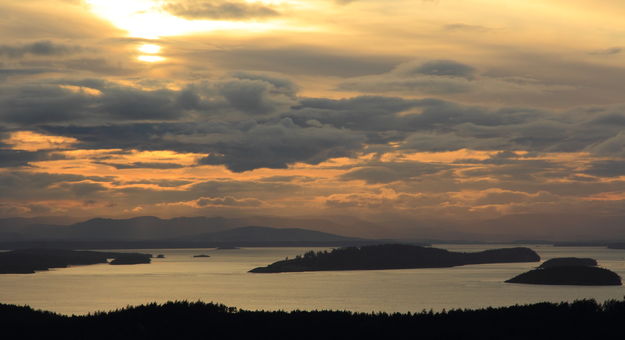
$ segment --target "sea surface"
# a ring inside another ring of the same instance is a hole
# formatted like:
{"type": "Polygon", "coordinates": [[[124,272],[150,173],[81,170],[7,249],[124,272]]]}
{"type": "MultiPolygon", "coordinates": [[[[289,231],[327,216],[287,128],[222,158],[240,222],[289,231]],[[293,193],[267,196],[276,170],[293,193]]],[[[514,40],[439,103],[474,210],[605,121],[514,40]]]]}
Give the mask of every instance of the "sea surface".
{"type": "MultiPolygon", "coordinates": [[[[510,278],[535,267],[538,263],[490,264],[436,269],[423,269],[251,274],[247,270],[312,250],[323,250],[327,248],[244,248],[233,250],[199,249],[182,249],[122,250],[166,255],[165,259],[154,259],[151,264],[116,266],[104,264],[57,269],[31,274],[0,275],[0,303],[25,305],[66,314],[81,314],[118,309],[130,305],[178,300],[216,302],[235,307],[253,310],[313,310],[324,309],[369,312],[375,311],[398,312],[503,306],[547,301],[556,302],[588,298],[600,300],[621,299],[625,296],[625,287],[540,286],[503,283],[510,278]],[[193,258],[199,254],[208,254],[209,258],[193,258]]],[[[572,256],[596,258],[601,266],[613,270],[625,279],[625,250],[613,250],[597,247],[556,247],[545,245],[525,245],[537,251],[543,260],[558,257],[572,256]]],[[[497,245],[433,245],[437,247],[457,251],[477,251],[518,245],[497,245]]]]}

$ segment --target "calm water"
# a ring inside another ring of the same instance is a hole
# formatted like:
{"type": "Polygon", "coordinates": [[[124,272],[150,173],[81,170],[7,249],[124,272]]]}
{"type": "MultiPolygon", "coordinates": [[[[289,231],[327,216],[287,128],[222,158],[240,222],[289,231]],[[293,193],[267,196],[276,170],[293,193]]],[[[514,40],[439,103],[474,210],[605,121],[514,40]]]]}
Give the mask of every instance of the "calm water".
{"type": "MultiPolygon", "coordinates": [[[[193,249],[143,250],[138,251],[166,255],[166,259],[153,259],[152,264],[125,266],[97,265],[66,268],[24,275],[0,275],[0,302],[23,305],[68,314],[81,314],[156,301],[183,300],[213,301],[246,309],[284,310],[303,309],[320,309],[398,312],[498,306],[545,301],[570,301],[581,298],[620,299],[625,295],[625,287],[538,286],[502,283],[507,279],[536,266],[536,263],[475,265],[440,269],[427,269],[259,274],[246,273],[249,269],[299,254],[311,249],[320,250],[325,248],[248,248],[235,250],[193,249]],[[197,254],[210,254],[210,258],[192,258],[197,254]]],[[[589,257],[597,259],[601,265],[618,273],[625,279],[625,250],[613,250],[587,247],[561,248],[540,245],[530,247],[539,253],[543,259],[566,256],[589,257]]],[[[509,246],[505,245],[437,245],[437,247],[460,251],[472,251],[509,246]]]]}

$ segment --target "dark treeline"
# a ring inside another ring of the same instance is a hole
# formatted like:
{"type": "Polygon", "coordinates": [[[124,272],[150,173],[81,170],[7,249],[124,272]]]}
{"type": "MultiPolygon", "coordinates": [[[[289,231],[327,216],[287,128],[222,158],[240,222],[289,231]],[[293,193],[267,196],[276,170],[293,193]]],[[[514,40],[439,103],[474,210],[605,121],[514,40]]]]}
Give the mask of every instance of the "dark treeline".
{"type": "Polygon", "coordinates": [[[254,268],[251,272],[262,273],[337,270],[364,270],[387,269],[427,268],[439,268],[473,264],[519,262],[536,262],[540,260],[539,255],[531,249],[522,247],[495,249],[470,253],[454,252],[443,249],[401,244],[384,244],[355,247],[350,247],[334,249],[330,252],[315,252],[311,251],[295,258],[276,262],[265,267],[254,268]]]}
{"type": "Polygon", "coordinates": [[[611,301],[601,304],[591,300],[582,300],[571,303],[541,303],[529,305],[475,310],[453,310],[439,313],[425,312],[413,314],[359,313],[332,311],[303,311],[285,312],[247,311],[210,303],[169,302],[162,305],[152,304],[84,316],[65,316],[12,305],[0,305],[0,325],[4,339],[52,339],[56,338],[69,339],[336,339],[397,339],[401,338],[428,339],[602,339],[621,338],[623,332],[622,321],[625,317],[625,301],[611,301]]]}

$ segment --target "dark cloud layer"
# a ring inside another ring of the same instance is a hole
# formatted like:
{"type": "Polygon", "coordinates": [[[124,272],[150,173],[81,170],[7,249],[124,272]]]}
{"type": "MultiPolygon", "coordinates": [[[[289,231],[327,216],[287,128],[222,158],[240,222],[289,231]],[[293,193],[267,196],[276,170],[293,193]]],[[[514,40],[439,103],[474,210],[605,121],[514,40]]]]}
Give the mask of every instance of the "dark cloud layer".
{"type": "Polygon", "coordinates": [[[187,0],[171,2],[165,5],[164,9],[174,15],[194,20],[202,19],[215,20],[239,20],[258,19],[277,16],[281,13],[272,8],[259,3],[251,3],[240,1],[214,0],[187,0]]]}
{"type": "Polygon", "coordinates": [[[0,56],[3,56],[11,58],[19,58],[25,55],[46,56],[61,56],[80,52],[84,50],[81,46],[61,44],[45,40],[43,41],[39,41],[22,45],[0,45],[0,56]]]}
{"type": "MultiPolygon", "coordinates": [[[[93,80],[67,82],[63,84],[28,84],[20,86],[4,86],[0,99],[0,119],[9,126],[77,138],[83,148],[111,148],[206,153],[201,164],[223,164],[233,171],[245,171],[263,167],[282,168],[297,162],[315,164],[331,158],[349,156],[363,151],[365,146],[395,144],[400,149],[426,152],[451,151],[467,148],[478,150],[519,150],[531,152],[588,152],[599,155],[622,156],[625,139],[622,134],[625,111],[621,107],[581,109],[559,113],[520,107],[493,109],[477,106],[470,106],[437,99],[407,99],[379,96],[360,96],[347,99],[298,98],[296,87],[291,81],[261,74],[237,73],[226,79],[213,82],[199,82],[178,90],[146,90],[93,80]]],[[[415,72],[465,78],[472,74],[472,68],[447,61],[420,65],[415,72]]]]}

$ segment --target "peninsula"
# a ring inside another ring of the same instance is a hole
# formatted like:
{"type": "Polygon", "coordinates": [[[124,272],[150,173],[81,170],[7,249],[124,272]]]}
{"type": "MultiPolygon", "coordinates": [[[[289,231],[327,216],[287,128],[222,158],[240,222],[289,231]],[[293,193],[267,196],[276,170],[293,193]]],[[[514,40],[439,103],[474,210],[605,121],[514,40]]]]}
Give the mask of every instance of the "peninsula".
{"type": "Polygon", "coordinates": [[[522,247],[486,250],[472,253],[454,252],[443,249],[401,244],[388,244],[357,247],[338,248],[331,251],[317,252],[310,251],[293,259],[287,259],[273,263],[265,267],[260,267],[250,270],[251,273],[269,273],[315,271],[360,270],[401,269],[420,268],[441,268],[475,264],[521,262],[535,262],[540,261],[539,255],[531,249],[522,247]]]}
{"type": "Polygon", "coordinates": [[[150,258],[151,254],[109,252],[83,251],[57,249],[22,249],[5,252],[0,253],[0,274],[29,274],[38,271],[44,271],[53,268],[64,268],[69,266],[98,264],[103,263],[107,263],[109,259],[119,260],[122,262],[127,261],[129,257],[138,258],[150,258]]]}

